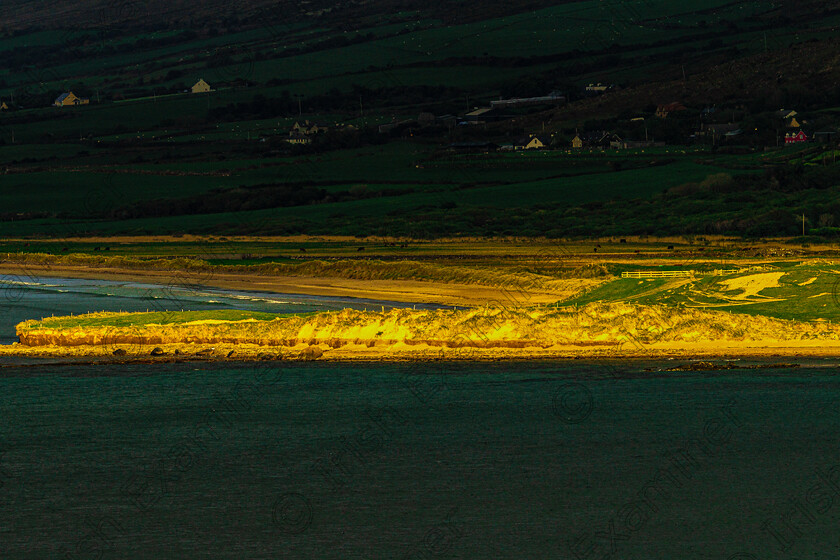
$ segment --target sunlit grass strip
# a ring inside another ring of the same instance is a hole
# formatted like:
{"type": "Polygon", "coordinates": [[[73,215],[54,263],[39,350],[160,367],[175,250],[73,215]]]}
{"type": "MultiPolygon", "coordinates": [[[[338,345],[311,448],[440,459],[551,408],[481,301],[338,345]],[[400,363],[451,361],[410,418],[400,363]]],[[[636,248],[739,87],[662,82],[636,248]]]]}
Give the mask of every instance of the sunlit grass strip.
{"type": "MultiPolygon", "coordinates": [[[[152,312],[132,312],[116,313],[110,312],[92,313],[74,316],[51,317],[40,320],[27,321],[18,325],[18,331],[41,328],[58,329],[109,327],[141,327],[151,325],[173,325],[189,323],[199,321],[223,321],[227,322],[246,321],[269,321],[294,314],[278,314],[252,311],[230,310],[214,310],[210,311],[174,311],[152,312]]],[[[312,315],[308,313],[302,315],[312,315]]]]}

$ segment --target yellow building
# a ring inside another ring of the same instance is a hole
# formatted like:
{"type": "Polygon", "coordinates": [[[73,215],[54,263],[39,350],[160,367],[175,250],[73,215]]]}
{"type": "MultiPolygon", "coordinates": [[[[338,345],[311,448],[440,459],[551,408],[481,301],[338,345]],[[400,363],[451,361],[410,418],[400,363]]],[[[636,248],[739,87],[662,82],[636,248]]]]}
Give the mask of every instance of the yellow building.
{"type": "Polygon", "coordinates": [[[193,94],[198,93],[206,93],[211,91],[210,85],[202,79],[199,79],[197,83],[192,86],[191,91],[193,94]]]}
{"type": "Polygon", "coordinates": [[[292,135],[293,134],[314,135],[329,130],[329,126],[312,122],[308,120],[302,122],[295,122],[291,130],[292,135]]]}
{"type": "Polygon", "coordinates": [[[515,144],[515,149],[522,150],[530,150],[547,148],[551,141],[548,138],[532,135],[522,139],[515,144]]]}
{"type": "Polygon", "coordinates": [[[583,141],[580,136],[576,134],[574,138],[572,140],[572,147],[575,148],[582,148],[583,146],[583,141]]]}
{"type": "Polygon", "coordinates": [[[73,106],[84,105],[89,104],[89,99],[85,98],[81,98],[77,96],[72,92],[62,93],[55,101],[53,105],[58,107],[73,106]]]}
{"type": "Polygon", "coordinates": [[[6,103],[4,102],[3,101],[1,105],[0,103],[0,110],[8,110],[8,107],[6,103]]]}

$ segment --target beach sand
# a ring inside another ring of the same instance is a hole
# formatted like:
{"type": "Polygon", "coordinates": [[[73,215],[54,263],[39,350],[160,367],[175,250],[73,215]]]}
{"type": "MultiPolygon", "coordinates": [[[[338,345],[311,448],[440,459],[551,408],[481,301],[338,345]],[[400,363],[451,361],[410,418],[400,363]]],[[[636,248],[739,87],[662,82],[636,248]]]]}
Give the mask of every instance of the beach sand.
{"type": "MultiPolygon", "coordinates": [[[[350,297],[386,301],[471,307],[499,303],[522,305],[535,305],[555,302],[572,294],[568,291],[559,291],[519,288],[515,289],[468,284],[438,283],[410,280],[351,279],[330,277],[271,276],[210,272],[196,277],[196,283],[209,287],[246,291],[261,291],[277,293],[337,297],[350,297]]],[[[42,278],[75,278],[138,282],[164,285],[183,284],[184,273],[177,271],[143,270],[63,265],[38,265],[1,263],[0,275],[18,276],[27,281],[36,281],[42,278]]]]}

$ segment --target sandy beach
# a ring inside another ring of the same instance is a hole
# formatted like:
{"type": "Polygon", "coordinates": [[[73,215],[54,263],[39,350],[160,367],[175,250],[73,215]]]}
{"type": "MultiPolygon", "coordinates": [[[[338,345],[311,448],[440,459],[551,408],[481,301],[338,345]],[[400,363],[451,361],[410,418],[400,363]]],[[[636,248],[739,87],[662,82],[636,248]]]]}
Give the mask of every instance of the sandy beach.
{"type": "Polygon", "coordinates": [[[150,283],[166,286],[175,284],[182,286],[188,281],[204,286],[224,289],[321,296],[348,297],[387,301],[473,307],[506,302],[509,306],[513,300],[530,305],[550,303],[570,294],[566,291],[519,288],[515,290],[471,284],[437,283],[409,280],[364,280],[330,277],[271,276],[210,272],[185,279],[185,273],[177,271],[146,270],[62,265],[38,265],[1,263],[0,275],[8,275],[26,281],[36,281],[41,278],[75,278],[150,283]]]}

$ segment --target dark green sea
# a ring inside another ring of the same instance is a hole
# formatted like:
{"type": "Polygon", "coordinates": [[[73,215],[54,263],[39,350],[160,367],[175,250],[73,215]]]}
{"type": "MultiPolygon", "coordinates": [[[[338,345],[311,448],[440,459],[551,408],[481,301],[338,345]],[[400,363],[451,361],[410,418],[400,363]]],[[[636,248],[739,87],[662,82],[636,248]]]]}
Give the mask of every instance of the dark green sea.
{"type": "Polygon", "coordinates": [[[8,361],[0,371],[0,557],[16,559],[162,558],[417,559],[821,559],[840,558],[840,386],[837,360],[812,360],[795,369],[732,370],[724,372],[663,372],[676,362],[560,362],[352,364],[261,362],[257,364],[47,365],[23,367],[8,361]]]}
{"type": "Polygon", "coordinates": [[[6,558],[715,558],[837,558],[840,554],[840,463],[837,365],[711,373],[644,372],[652,364],[619,365],[618,375],[599,364],[565,363],[345,365],[281,364],[184,364],[113,366],[52,366],[1,369],[0,545],[6,558]]]}

